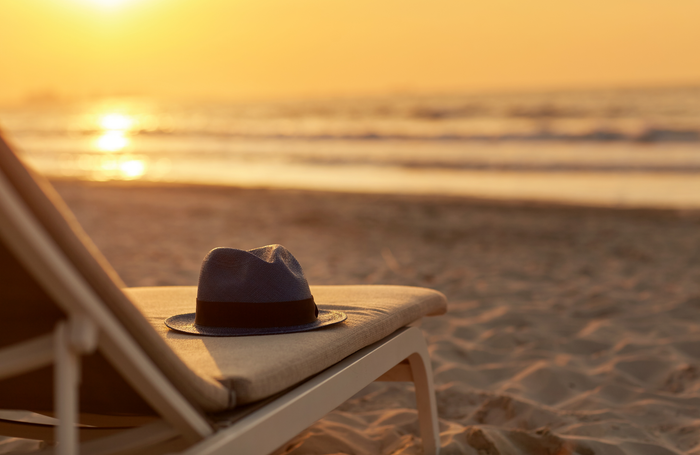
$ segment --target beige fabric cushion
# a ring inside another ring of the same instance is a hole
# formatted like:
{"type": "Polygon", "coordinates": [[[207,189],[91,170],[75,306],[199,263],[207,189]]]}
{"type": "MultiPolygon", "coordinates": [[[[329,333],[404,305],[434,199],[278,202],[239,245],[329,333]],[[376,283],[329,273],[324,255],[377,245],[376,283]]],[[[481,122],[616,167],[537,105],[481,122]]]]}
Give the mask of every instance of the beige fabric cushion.
{"type": "Polygon", "coordinates": [[[195,311],[196,287],[161,287],[131,288],[124,290],[168,344],[192,370],[202,376],[215,378],[235,392],[238,405],[263,399],[287,388],[327,368],[360,349],[381,339],[424,316],[443,314],[446,310],[445,295],[433,290],[415,287],[374,285],[370,286],[312,286],[311,291],[319,307],[347,312],[348,319],[343,323],[309,332],[247,337],[208,337],[184,334],[169,330],[163,323],[166,318],[175,314],[190,313],[195,311]]]}

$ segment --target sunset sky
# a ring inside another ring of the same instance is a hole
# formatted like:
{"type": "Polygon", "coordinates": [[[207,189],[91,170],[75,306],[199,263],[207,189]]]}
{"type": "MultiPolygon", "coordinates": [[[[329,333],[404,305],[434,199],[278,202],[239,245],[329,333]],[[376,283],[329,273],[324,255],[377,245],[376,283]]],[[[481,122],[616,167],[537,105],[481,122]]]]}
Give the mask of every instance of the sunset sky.
{"type": "Polygon", "coordinates": [[[0,103],[52,95],[62,98],[109,95],[136,95],[183,98],[261,98],[347,95],[402,92],[428,92],[700,84],[700,0],[591,0],[574,2],[557,0],[431,0],[0,0],[0,103]]]}

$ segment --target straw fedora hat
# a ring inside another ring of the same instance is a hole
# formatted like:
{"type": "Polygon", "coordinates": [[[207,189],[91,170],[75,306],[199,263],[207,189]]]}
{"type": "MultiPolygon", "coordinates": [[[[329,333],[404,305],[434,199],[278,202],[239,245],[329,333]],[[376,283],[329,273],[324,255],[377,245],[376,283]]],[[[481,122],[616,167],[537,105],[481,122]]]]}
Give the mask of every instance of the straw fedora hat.
{"type": "Polygon", "coordinates": [[[200,273],[195,313],[175,315],[165,320],[166,326],[175,331],[206,336],[237,336],[278,334],[313,330],[344,321],[348,317],[343,312],[319,309],[314,300],[300,264],[283,245],[269,245],[245,251],[231,248],[214,248],[204,259],[200,273]]]}

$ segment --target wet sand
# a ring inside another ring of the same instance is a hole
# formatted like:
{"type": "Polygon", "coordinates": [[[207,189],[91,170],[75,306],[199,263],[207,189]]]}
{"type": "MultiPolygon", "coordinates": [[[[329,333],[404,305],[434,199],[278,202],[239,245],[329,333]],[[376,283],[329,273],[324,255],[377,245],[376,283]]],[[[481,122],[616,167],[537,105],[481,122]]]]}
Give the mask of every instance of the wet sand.
{"type": "MultiPolygon", "coordinates": [[[[225,246],[247,249],[272,243],[282,243],[299,259],[311,284],[385,283],[427,286],[444,292],[450,301],[449,314],[423,322],[434,364],[442,447],[445,454],[700,454],[700,211],[589,208],[540,203],[499,202],[451,197],[351,194],[285,190],[264,190],[195,186],[57,181],[55,185],[91,237],[129,286],[196,285],[201,260],[212,247],[225,246]]],[[[367,388],[278,451],[287,454],[420,454],[416,416],[410,384],[376,383],[367,388]]]]}

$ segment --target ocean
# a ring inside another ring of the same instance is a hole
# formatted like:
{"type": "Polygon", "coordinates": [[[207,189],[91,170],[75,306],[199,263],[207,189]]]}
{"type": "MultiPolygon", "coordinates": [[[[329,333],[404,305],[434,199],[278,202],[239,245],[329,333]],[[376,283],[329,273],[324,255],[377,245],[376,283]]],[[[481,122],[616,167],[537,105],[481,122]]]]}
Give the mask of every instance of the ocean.
{"type": "Polygon", "coordinates": [[[34,102],[0,107],[0,128],[30,165],[49,177],[65,177],[100,181],[125,180],[364,192],[428,194],[545,201],[627,207],[700,208],[700,87],[672,88],[465,94],[418,95],[256,102],[169,102],[130,97],[96,99],[77,102],[34,102]]]}

